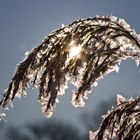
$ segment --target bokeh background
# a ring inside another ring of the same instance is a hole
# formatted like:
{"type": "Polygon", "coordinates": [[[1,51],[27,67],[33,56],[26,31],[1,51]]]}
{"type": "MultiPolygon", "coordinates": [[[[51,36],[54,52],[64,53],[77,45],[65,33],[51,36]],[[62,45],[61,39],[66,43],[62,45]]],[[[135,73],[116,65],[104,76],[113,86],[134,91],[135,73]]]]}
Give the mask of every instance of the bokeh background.
{"type": "MultiPolygon", "coordinates": [[[[140,1],[138,0],[134,1],[130,0],[75,0],[8,0],[0,0],[0,92],[3,93],[3,90],[6,89],[16,69],[17,64],[24,60],[26,51],[31,51],[34,47],[39,45],[45,37],[51,32],[59,28],[62,24],[66,25],[80,18],[93,17],[97,15],[105,16],[111,14],[120,18],[124,18],[137,32],[140,32],[140,15],[139,17],[140,9],[140,1]]],[[[71,103],[71,94],[74,87],[70,84],[65,95],[59,98],[60,102],[57,106],[54,115],[50,119],[46,119],[42,113],[37,99],[38,93],[38,89],[28,89],[27,91],[28,95],[20,100],[17,99],[14,103],[14,107],[9,110],[6,117],[7,123],[0,124],[0,139],[5,140],[12,140],[16,137],[20,140],[23,138],[24,140],[28,139],[31,140],[38,139],[42,140],[73,139],[72,134],[74,136],[79,135],[74,139],[88,139],[87,136],[89,130],[98,128],[101,120],[101,114],[111,107],[111,105],[115,102],[117,94],[121,94],[128,98],[138,96],[140,92],[140,67],[137,67],[133,60],[129,59],[121,63],[119,73],[114,72],[106,76],[98,82],[98,86],[92,90],[92,92],[89,97],[84,108],[74,108],[71,103]],[[67,132],[67,137],[58,137],[63,131],[67,132]],[[55,132],[58,132],[57,137],[54,137],[55,132]]]]}

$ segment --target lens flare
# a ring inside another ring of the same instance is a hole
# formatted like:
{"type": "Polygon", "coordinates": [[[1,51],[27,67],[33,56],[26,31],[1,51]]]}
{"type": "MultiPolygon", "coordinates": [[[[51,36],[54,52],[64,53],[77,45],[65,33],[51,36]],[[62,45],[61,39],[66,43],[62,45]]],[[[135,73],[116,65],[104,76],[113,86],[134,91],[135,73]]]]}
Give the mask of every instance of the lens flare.
{"type": "Polygon", "coordinates": [[[72,48],[70,50],[69,54],[70,58],[76,57],[80,57],[81,47],[79,46],[72,46],[72,48]]]}
{"type": "Polygon", "coordinates": [[[76,45],[76,41],[74,40],[72,40],[69,45],[70,49],[69,50],[69,58],[71,59],[75,57],[80,57],[80,53],[82,49],[83,48],[79,45],[76,45]]]}

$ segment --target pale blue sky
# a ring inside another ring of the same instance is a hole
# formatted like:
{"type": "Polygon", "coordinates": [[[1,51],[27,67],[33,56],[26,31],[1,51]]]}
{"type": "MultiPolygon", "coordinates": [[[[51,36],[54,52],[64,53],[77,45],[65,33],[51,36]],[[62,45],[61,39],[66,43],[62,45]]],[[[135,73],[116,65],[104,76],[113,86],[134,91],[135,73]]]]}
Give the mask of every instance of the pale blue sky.
{"type": "MultiPolygon", "coordinates": [[[[35,46],[39,45],[44,37],[48,35],[52,31],[53,31],[61,26],[61,24],[66,24],[70,23],[79,18],[93,17],[97,15],[106,15],[111,14],[124,19],[138,32],[140,32],[140,15],[139,17],[140,9],[140,0],[131,1],[133,0],[68,0],[30,0],[0,0],[0,91],[2,92],[8,85],[12,76],[15,71],[16,65],[24,59],[24,53],[31,50],[35,46]]],[[[117,74],[113,73],[105,77],[103,80],[99,81],[99,85],[94,89],[92,95],[90,95],[85,108],[75,109],[71,104],[71,93],[72,87],[67,90],[67,94],[62,97],[59,104],[57,105],[56,110],[52,118],[56,118],[63,119],[70,122],[76,122],[79,126],[81,121],[77,122],[79,118],[81,113],[85,111],[93,111],[94,114],[98,110],[98,106],[99,102],[104,101],[108,102],[113,96],[115,97],[117,93],[123,93],[127,97],[134,96],[134,97],[140,93],[140,85],[139,87],[140,79],[140,67],[136,67],[135,62],[128,60],[121,64],[120,72],[117,74]]],[[[37,99],[37,90],[28,90],[28,95],[24,98],[20,100],[16,100],[14,104],[14,108],[7,112],[7,121],[18,124],[41,119],[45,119],[42,114],[37,99]]]]}

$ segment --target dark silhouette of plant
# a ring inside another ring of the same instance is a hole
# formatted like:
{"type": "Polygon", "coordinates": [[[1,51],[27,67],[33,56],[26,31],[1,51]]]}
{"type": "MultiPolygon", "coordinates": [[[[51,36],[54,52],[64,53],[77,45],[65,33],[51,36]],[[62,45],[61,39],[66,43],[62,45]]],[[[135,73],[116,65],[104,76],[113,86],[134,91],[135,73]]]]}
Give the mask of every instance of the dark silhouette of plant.
{"type": "MultiPolygon", "coordinates": [[[[39,88],[39,101],[40,101],[42,110],[46,117],[50,117],[52,114],[57,101],[58,101],[57,96],[63,94],[67,85],[68,81],[74,84],[78,89],[73,93],[72,102],[75,107],[84,106],[84,99],[87,99],[87,95],[91,90],[91,86],[97,86],[97,81],[105,75],[115,70],[118,71],[119,65],[121,60],[129,58],[135,59],[137,64],[139,64],[140,56],[140,36],[122,19],[118,19],[114,16],[102,17],[98,17],[93,18],[81,19],[76,21],[71,24],[61,28],[46,37],[42,43],[42,44],[32,50],[32,52],[27,56],[26,60],[19,64],[17,68],[16,72],[11,81],[8,88],[4,94],[3,98],[0,104],[2,107],[6,107],[10,103],[11,105],[15,97],[20,97],[25,94],[25,90],[28,84],[39,88]]],[[[102,127],[102,133],[98,133],[96,138],[98,139],[98,135],[100,140],[107,134],[105,130],[109,127],[102,127]]],[[[116,107],[117,112],[119,119],[123,114],[118,114],[122,107],[123,108],[123,104],[116,107]]],[[[110,132],[116,130],[114,122],[110,132]]],[[[114,118],[109,116],[109,122],[113,121],[114,118]]],[[[129,105],[132,106],[132,102],[128,102],[129,105]]],[[[138,98],[134,102],[138,103],[138,98]]],[[[125,133],[121,133],[123,138],[125,133]]],[[[118,137],[119,133],[115,133],[118,137]]],[[[128,109],[123,109],[124,112],[128,109]]],[[[122,129],[123,132],[127,129],[122,129]]],[[[103,121],[107,123],[106,119],[103,121]]],[[[115,109],[111,112],[115,111],[115,109]]]]}
{"type": "Polygon", "coordinates": [[[131,98],[132,99],[126,100],[123,96],[119,95],[118,94],[117,101],[117,105],[113,107],[111,111],[109,111],[107,115],[104,115],[104,118],[99,129],[95,132],[91,132],[91,140],[105,140],[111,138],[114,140],[139,140],[140,138],[140,121],[139,123],[140,117],[140,97],[137,97],[135,100],[131,98]]]}

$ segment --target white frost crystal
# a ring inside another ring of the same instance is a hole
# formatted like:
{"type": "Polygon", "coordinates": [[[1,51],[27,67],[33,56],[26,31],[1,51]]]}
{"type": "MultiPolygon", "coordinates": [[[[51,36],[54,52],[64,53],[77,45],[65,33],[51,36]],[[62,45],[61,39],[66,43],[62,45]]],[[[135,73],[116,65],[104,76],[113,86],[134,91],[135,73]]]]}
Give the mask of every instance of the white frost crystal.
{"type": "Polygon", "coordinates": [[[61,27],[64,28],[66,26],[63,24],[61,24],[61,27]]]}
{"type": "Polygon", "coordinates": [[[117,21],[117,17],[111,15],[111,16],[108,17],[112,20],[111,21],[117,22],[115,21],[117,21]]]}
{"type": "Polygon", "coordinates": [[[117,65],[115,65],[115,69],[118,74],[119,71],[119,66],[117,65]]]}
{"type": "Polygon", "coordinates": [[[117,104],[120,104],[126,101],[125,97],[121,96],[123,95],[117,94],[117,104]]]}
{"type": "Polygon", "coordinates": [[[28,56],[29,54],[29,52],[27,50],[25,53],[25,56],[28,56]]]}
{"type": "Polygon", "coordinates": [[[0,113],[0,122],[2,120],[7,121],[3,118],[6,116],[5,113],[0,113]]]}
{"type": "Polygon", "coordinates": [[[76,107],[84,107],[85,105],[85,103],[82,95],[79,95],[78,99],[76,99],[76,93],[73,93],[72,97],[72,101],[71,101],[75,108],[76,107]]]}
{"type": "Polygon", "coordinates": [[[96,132],[89,131],[89,140],[95,140],[96,132]]]}
{"type": "Polygon", "coordinates": [[[93,84],[95,88],[98,84],[96,81],[95,81],[93,84]]]}

